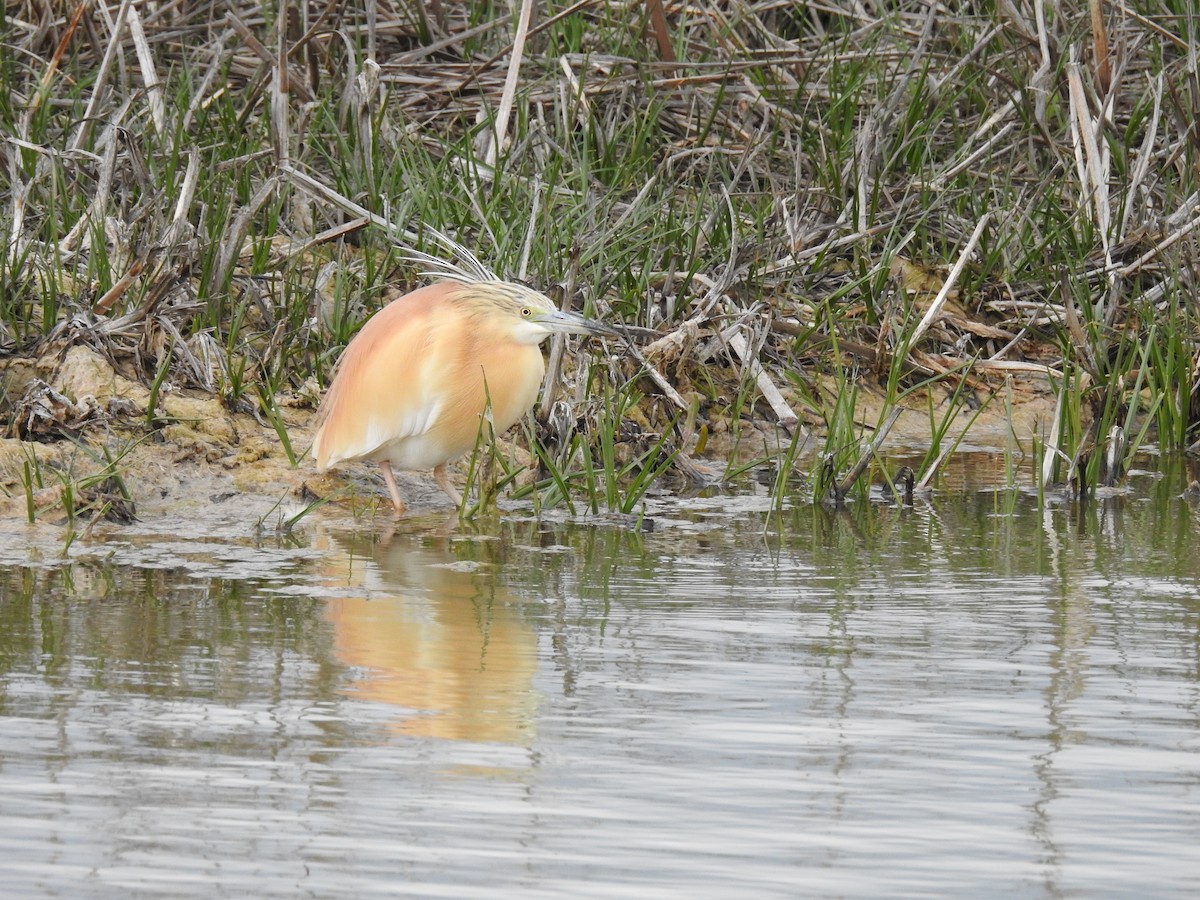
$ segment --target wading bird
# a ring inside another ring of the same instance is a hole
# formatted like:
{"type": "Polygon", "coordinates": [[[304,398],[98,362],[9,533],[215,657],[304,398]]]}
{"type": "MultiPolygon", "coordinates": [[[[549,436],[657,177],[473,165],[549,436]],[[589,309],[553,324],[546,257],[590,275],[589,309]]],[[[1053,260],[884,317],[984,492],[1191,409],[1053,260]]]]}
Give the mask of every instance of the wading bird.
{"type": "Polygon", "coordinates": [[[318,411],[318,428],[312,450],[320,472],[343,462],[365,460],[378,463],[398,517],[405,510],[392,469],[431,470],[439,486],[458,506],[463,500],[449,480],[445,464],[475,448],[483,415],[490,409],[497,435],[508,429],[535,403],[545,368],[539,344],[554,332],[615,335],[612,328],[574,313],[560,311],[544,296],[522,285],[499,280],[472,258],[469,272],[426,257],[451,279],[422,287],[391,302],[366,323],[342,353],[333,382],[318,411]]]}

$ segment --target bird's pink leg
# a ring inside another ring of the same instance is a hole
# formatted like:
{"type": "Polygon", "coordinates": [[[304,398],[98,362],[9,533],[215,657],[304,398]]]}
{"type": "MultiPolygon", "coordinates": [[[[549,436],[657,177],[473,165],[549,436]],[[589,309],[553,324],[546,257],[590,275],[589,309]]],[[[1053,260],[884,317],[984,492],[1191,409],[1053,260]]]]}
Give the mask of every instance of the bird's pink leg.
{"type": "Polygon", "coordinates": [[[450,482],[447,468],[445,463],[434,467],[433,472],[434,479],[439,486],[452,500],[456,507],[461,506],[462,502],[462,496],[450,482]]]}
{"type": "Polygon", "coordinates": [[[403,516],[406,508],[405,504],[401,498],[395,479],[388,461],[380,460],[378,465],[388,489],[395,509],[395,513],[397,517],[403,516]]]}

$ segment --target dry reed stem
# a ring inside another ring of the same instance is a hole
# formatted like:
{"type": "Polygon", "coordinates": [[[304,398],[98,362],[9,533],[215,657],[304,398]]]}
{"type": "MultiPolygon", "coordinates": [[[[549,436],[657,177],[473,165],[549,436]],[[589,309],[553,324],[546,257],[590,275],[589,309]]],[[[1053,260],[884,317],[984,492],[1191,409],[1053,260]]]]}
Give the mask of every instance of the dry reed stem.
{"type": "Polygon", "coordinates": [[[129,26],[144,84],[147,92],[151,113],[151,120],[157,132],[163,133],[166,127],[166,117],[161,85],[159,81],[152,51],[147,41],[141,18],[136,6],[131,6],[128,15],[129,26]]]}
{"type": "Polygon", "coordinates": [[[942,286],[922,318],[912,332],[908,340],[909,347],[914,348],[929,327],[941,314],[944,305],[979,241],[986,226],[991,218],[989,214],[985,214],[977,223],[971,235],[942,286]]]}
{"type": "Polygon", "coordinates": [[[1094,53],[1096,80],[1101,96],[1108,95],[1112,83],[1112,69],[1109,50],[1108,34],[1103,15],[1103,0],[1090,0],[1089,4],[1094,53]]]}
{"type": "Polygon", "coordinates": [[[729,344],[753,377],[760,392],[771,408],[778,422],[785,427],[790,428],[798,422],[798,418],[770,377],[755,354],[751,352],[744,334],[738,333],[730,337],[729,344]]]}
{"type": "Polygon", "coordinates": [[[662,0],[645,0],[649,16],[650,25],[653,32],[660,58],[665,62],[670,63],[676,62],[676,56],[663,6],[662,0]]]}
{"type": "Polygon", "coordinates": [[[69,151],[78,151],[84,146],[88,139],[97,116],[97,110],[100,103],[106,96],[106,89],[111,70],[116,60],[120,47],[120,40],[133,0],[122,0],[115,22],[111,25],[108,44],[98,69],[89,99],[81,120],[68,146],[69,151]]]}
{"type": "Polygon", "coordinates": [[[199,170],[200,158],[199,154],[194,148],[188,152],[188,162],[184,177],[181,183],[175,209],[172,217],[169,235],[165,239],[166,244],[173,244],[181,239],[191,230],[187,216],[191,208],[199,178],[199,170]]]}
{"type": "Polygon", "coordinates": [[[236,261],[243,251],[243,246],[252,221],[260,209],[274,193],[278,185],[278,179],[274,176],[269,176],[259,187],[248,203],[238,210],[223,238],[217,264],[214,269],[211,283],[216,289],[221,290],[232,273],[236,261]]]}
{"type": "Polygon", "coordinates": [[[122,297],[146,267],[145,261],[137,260],[132,264],[127,272],[103,295],[96,302],[92,310],[98,315],[107,315],[116,301],[122,297]]]}
{"type": "Polygon", "coordinates": [[[1108,189],[1110,154],[1099,134],[1099,119],[1091,116],[1079,66],[1073,62],[1067,65],[1067,73],[1075,156],[1082,193],[1082,205],[1090,210],[1103,247],[1106,265],[1111,265],[1111,209],[1108,189]]]}
{"type": "Polygon", "coordinates": [[[511,51],[511,55],[491,135],[491,139],[484,154],[484,163],[490,166],[495,165],[504,146],[520,73],[520,68],[524,53],[533,11],[533,0],[521,0],[521,4],[517,27],[511,51]]]}
{"type": "Polygon", "coordinates": [[[857,460],[837,486],[837,496],[844,497],[865,470],[868,464],[875,458],[895,423],[904,411],[904,407],[896,406],[888,415],[873,435],[872,440],[865,445],[857,460]]]}
{"type": "Polygon", "coordinates": [[[291,90],[291,81],[288,64],[288,41],[286,24],[290,18],[291,7],[288,0],[281,0],[279,7],[279,22],[276,27],[276,54],[273,64],[271,83],[270,108],[273,141],[277,163],[281,165],[289,164],[291,157],[291,146],[289,115],[289,101],[291,90]]]}

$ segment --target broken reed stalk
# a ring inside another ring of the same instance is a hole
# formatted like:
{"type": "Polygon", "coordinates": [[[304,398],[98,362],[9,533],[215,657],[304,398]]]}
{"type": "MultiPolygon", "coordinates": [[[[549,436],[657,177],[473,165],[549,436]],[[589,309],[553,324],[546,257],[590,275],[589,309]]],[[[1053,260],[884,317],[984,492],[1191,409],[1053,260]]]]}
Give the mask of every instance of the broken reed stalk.
{"type": "Polygon", "coordinates": [[[925,332],[941,314],[944,305],[979,241],[985,227],[990,219],[990,213],[985,213],[978,221],[972,233],[946,279],[925,314],[905,341],[910,349],[914,348],[925,332]]]}
{"type": "Polygon", "coordinates": [[[1102,98],[1108,94],[1112,84],[1112,73],[1107,29],[1105,24],[1102,5],[1102,0],[1091,0],[1089,2],[1097,87],[1102,98]]]}
{"type": "Polygon", "coordinates": [[[516,92],[533,10],[533,0],[522,0],[517,27],[512,46],[510,60],[488,147],[484,154],[484,163],[489,166],[495,165],[503,148],[513,107],[516,92]]]}
{"type": "Polygon", "coordinates": [[[875,433],[871,441],[865,444],[856,463],[847,473],[840,483],[836,485],[837,490],[835,496],[844,497],[852,487],[878,452],[895,423],[904,411],[904,407],[894,407],[875,433]]]}
{"type": "MultiPolygon", "coordinates": [[[[542,397],[537,410],[537,418],[541,421],[546,421],[560,391],[560,377],[567,336],[561,332],[552,336],[550,351],[543,383],[542,397]]],[[[559,309],[566,311],[570,310],[576,293],[579,253],[576,247],[569,256],[559,309]]]]}
{"type": "MultiPolygon", "coordinates": [[[[676,63],[676,57],[665,12],[663,7],[662,0],[646,0],[650,24],[656,43],[659,55],[665,63],[676,63]]],[[[672,73],[674,69],[669,67],[668,74],[672,73]]]]}

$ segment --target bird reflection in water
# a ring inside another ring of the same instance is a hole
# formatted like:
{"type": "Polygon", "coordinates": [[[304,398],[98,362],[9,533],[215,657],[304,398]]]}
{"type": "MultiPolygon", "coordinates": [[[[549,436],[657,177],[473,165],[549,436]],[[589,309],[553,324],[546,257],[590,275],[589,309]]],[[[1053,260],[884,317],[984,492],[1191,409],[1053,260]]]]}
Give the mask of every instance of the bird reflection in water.
{"type": "Polygon", "coordinates": [[[532,627],[521,619],[491,557],[500,551],[499,542],[459,543],[468,552],[457,555],[446,536],[399,534],[380,542],[364,536],[330,536],[338,581],[365,594],[330,600],[324,616],[334,628],[334,650],[340,662],[359,671],[349,691],[356,699],[390,704],[402,711],[391,726],[393,733],[465,741],[529,745],[537,702],[533,681],[537,660],[537,637],[532,627]]]}

